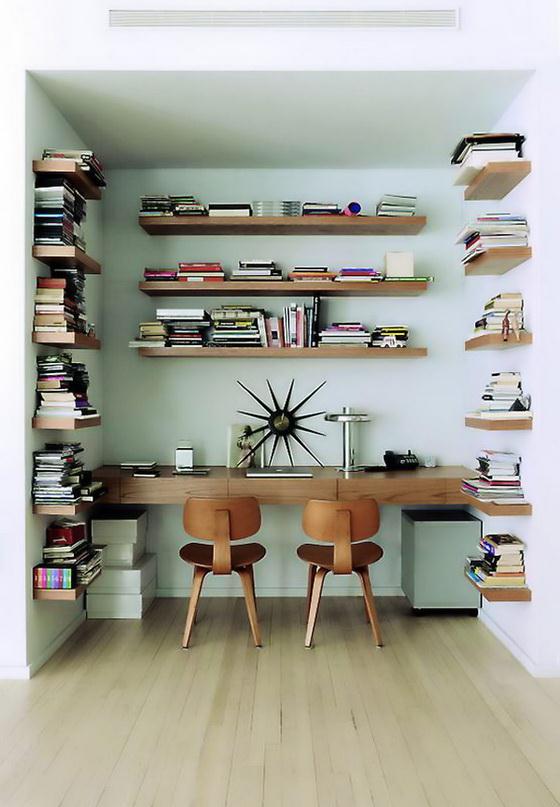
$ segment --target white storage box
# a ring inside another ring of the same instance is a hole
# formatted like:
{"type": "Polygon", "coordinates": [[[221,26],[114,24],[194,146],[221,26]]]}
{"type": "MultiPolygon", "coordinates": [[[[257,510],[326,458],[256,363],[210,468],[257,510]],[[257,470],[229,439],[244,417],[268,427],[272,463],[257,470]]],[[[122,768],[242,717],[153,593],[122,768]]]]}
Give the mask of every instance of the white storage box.
{"type": "Polygon", "coordinates": [[[387,252],[385,255],[385,273],[387,277],[414,277],[414,254],[411,252],[387,252]]]}
{"type": "Polygon", "coordinates": [[[86,597],[87,619],[141,619],[153,602],[156,590],[156,578],[154,578],[141,593],[126,594],[112,593],[91,593],[89,589],[86,597]]]}
{"type": "Polygon", "coordinates": [[[109,544],[104,547],[103,561],[104,567],[111,566],[123,566],[132,567],[143,556],[146,548],[146,542],[145,535],[141,535],[136,543],[119,544],[109,544]]]}
{"type": "Polygon", "coordinates": [[[121,507],[117,508],[105,508],[91,520],[91,535],[93,543],[105,545],[120,544],[133,544],[146,541],[147,525],[147,513],[144,509],[121,507]]]}
{"type": "Polygon", "coordinates": [[[112,593],[123,594],[139,594],[155,579],[157,567],[155,554],[144,554],[137,563],[130,567],[119,566],[104,567],[102,574],[88,587],[88,594],[112,593]]]}

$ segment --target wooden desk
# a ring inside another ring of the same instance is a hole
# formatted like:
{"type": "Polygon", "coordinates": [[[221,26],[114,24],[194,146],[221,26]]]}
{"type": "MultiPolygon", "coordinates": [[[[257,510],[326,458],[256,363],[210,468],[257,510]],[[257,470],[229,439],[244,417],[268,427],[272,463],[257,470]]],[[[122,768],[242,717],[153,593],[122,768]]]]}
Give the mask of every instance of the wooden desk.
{"type": "Polygon", "coordinates": [[[261,504],[302,504],[311,498],[331,500],[372,496],[382,505],[436,505],[465,504],[465,499],[460,492],[461,480],[472,475],[472,471],[462,466],[444,466],[436,468],[420,468],[414,471],[342,474],[333,467],[322,468],[312,467],[313,478],[247,479],[244,470],[214,466],[207,476],[175,476],[171,466],[160,466],[160,477],[153,479],[135,479],[129,471],[121,471],[118,466],[103,466],[95,471],[95,478],[103,481],[108,488],[108,494],[103,500],[108,503],[135,504],[183,504],[187,496],[255,496],[261,504]]]}

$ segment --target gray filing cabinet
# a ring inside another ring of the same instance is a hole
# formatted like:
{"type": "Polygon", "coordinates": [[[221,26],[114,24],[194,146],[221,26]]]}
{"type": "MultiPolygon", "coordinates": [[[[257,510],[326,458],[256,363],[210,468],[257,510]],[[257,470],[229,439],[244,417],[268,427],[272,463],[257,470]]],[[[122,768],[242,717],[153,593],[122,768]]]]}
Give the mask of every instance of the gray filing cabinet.
{"type": "Polygon", "coordinates": [[[480,604],[480,595],[464,576],[465,557],[476,555],[482,528],[482,521],[463,510],[403,510],[402,515],[402,588],[413,609],[478,609],[480,604]]]}

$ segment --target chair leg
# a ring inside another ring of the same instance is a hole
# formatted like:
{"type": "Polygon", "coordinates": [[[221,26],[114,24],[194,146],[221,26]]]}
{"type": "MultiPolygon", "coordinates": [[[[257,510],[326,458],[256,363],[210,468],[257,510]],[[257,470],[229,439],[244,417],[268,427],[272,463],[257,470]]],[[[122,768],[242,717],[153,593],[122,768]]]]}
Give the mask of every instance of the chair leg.
{"type": "Polygon", "coordinates": [[[194,624],[200,595],[204,578],[209,570],[201,567],[196,566],[194,570],[192,589],[188,607],[186,622],[182,645],[184,649],[188,648],[191,635],[194,624]]]}
{"type": "Polygon", "coordinates": [[[318,567],[312,564],[309,564],[308,571],[307,597],[306,604],[306,622],[309,617],[309,613],[311,604],[311,596],[315,577],[318,567]]]}
{"type": "Polygon", "coordinates": [[[368,567],[363,567],[356,570],[361,582],[365,605],[375,642],[378,647],[382,647],[383,644],[380,625],[378,619],[374,601],[368,567]]]}
{"type": "Polygon", "coordinates": [[[318,567],[314,576],[308,619],[305,641],[305,647],[312,647],[313,636],[319,608],[320,601],[324,580],[328,572],[326,568],[318,567]]]}
{"type": "Polygon", "coordinates": [[[243,586],[247,613],[254,641],[255,647],[261,647],[262,643],[256,607],[256,600],[254,594],[252,575],[252,568],[240,568],[236,570],[240,577],[243,586]]]}
{"type": "Polygon", "coordinates": [[[255,581],[254,574],[254,568],[252,565],[247,567],[250,576],[253,598],[255,605],[255,609],[258,618],[258,609],[256,597],[255,581]]]}

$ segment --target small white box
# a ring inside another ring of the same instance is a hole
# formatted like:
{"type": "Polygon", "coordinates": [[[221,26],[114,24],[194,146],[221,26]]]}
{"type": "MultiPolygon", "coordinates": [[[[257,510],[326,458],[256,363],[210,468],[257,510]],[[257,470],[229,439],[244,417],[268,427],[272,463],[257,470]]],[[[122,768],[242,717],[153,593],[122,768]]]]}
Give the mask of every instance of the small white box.
{"type": "Polygon", "coordinates": [[[387,252],[385,255],[385,273],[386,277],[414,277],[414,254],[411,252],[387,252]]]}
{"type": "Polygon", "coordinates": [[[175,467],[176,471],[188,470],[192,470],[194,463],[194,452],[192,447],[186,445],[180,446],[175,449],[175,467]]]}
{"type": "Polygon", "coordinates": [[[93,543],[104,545],[117,544],[130,544],[144,541],[145,546],[147,530],[147,511],[137,508],[118,507],[118,509],[108,508],[95,516],[91,522],[91,535],[93,543]]]}
{"type": "Polygon", "coordinates": [[[86,599],[87,619],[141,619],[153,602],[156,590],[156,579],[154,578],[141,593],[130,594],[102,593],[98,594],[87,592],[86,599]]]}
{"type": "Polygon", "coordinates": [[[97,594],[105,593],[128,594],[139,594],[156,578],[157,563],[155,554],[145,554],[133,567],[117,566],[105,567],[101,573],[88,588],[88,593],[97,594]]]}
{"type": "Polygon", "coordinates": [[[145,534],[138,535],[138,539],[136,543],[123,544],[109,544],[104,546],[103,563],[104,567],[109,566],[121,566],[132,567],[143,556],[146,549],[146,543],[145,534]]]}

